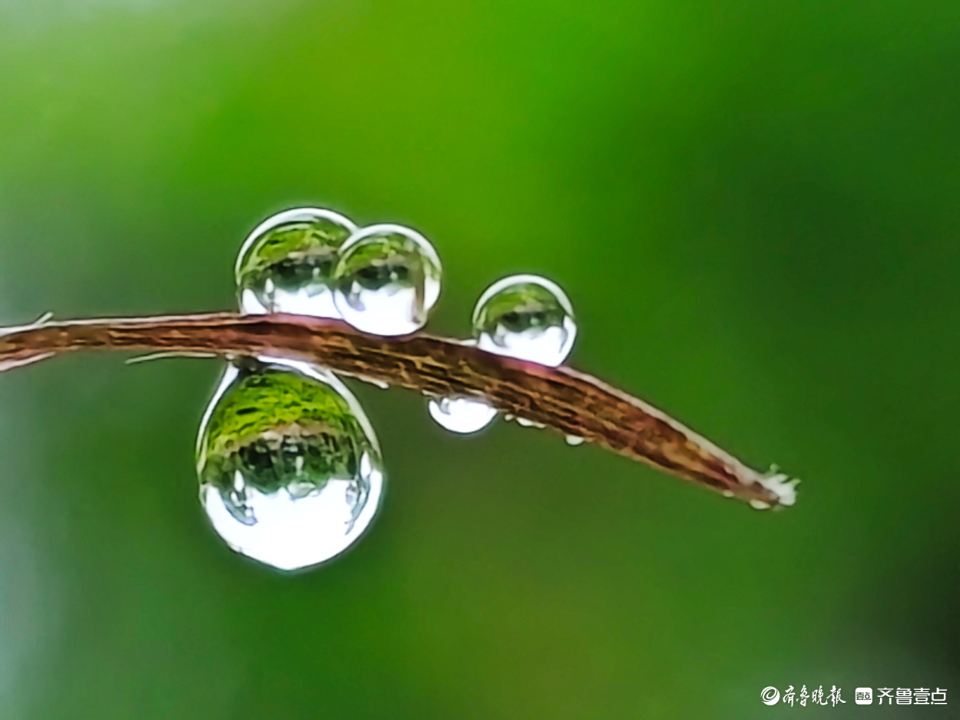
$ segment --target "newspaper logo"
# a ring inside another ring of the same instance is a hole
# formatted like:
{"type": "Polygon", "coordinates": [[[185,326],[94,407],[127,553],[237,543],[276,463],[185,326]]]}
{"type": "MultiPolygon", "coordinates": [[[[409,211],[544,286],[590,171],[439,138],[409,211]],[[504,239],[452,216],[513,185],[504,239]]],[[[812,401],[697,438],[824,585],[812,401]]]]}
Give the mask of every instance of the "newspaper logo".
{"type": "Polygon", "coordinates": [[[780,700],[780,693],[778,689],[772,686],[767,686],[761,693],[761,699],[765,705],[774,705],[780,700]]]}

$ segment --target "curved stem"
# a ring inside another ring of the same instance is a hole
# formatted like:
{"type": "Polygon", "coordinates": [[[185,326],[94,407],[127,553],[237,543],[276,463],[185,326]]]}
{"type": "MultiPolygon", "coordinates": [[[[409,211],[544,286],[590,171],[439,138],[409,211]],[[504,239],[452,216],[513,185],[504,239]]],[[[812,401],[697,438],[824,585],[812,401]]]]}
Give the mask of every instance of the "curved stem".
{"type": "Polygon", "coordinates": [[[0,336],[0,372],[62,353],[82,349],[152,350],[182,353],[279,357],[317,363],[345,375],[401,387],[436,397],[455,396],[481,398],[501,411],[606,448],[763,508],[794,504],[794,483],[782,475],[764,475],[750,468],[657,409],[590,376],[565,367],[553,368],[491,354],[455,341],[419,334],[395,338],[366,336],[340,321],[290,315],[254,316],[216,313],[175,316],[45,322],[3,330],[0,336]]]}

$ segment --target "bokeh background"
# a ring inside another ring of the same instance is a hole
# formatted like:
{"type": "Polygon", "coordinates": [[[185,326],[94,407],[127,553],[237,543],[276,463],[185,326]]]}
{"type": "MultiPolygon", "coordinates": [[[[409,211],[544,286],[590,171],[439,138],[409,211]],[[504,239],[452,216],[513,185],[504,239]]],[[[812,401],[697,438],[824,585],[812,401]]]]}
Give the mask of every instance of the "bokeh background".
{"type": "Polygon", "coordinates": [[[0,3],[0,323],[25,323],[50,310],[62,317],[230,309],[234,255],[250,228],[272,212],[307,203],[336,208],[360,222],[406,222],[433,239],[445,263],[445,285],[431,331],[465,336],[473,303],[488,283],[509,272],[538,271],[559,282],[574,300],[582,328],[572,363],[654,402],[757,468],[775,463],[805,480],[797,508],[764,514],[592,447],[568,448],[557,435],[504,423],[474,439],[445,435],[413,394],[358,387],[388,459],[389,493],[377,524],[352,552],[319,571],[286,577],[232,554],[210,530],[197,500],[193,449],[198,422],[220,367],[216,361],[182,360],[123,366],[121,356],[77,355],[0,376],[0,718],[395,719],[860,717],[873,712],[853,705],[854,686],[948,688],[949,707],[883,709],[895,717],[946,717],[960,705],[957,351],[960,347],[960,3],[930,1],[429,2],[252,0],[5,0],[0,3]],[[763,706],[762,687],[839,686],[847,705],[816,709],[763,706]]]}

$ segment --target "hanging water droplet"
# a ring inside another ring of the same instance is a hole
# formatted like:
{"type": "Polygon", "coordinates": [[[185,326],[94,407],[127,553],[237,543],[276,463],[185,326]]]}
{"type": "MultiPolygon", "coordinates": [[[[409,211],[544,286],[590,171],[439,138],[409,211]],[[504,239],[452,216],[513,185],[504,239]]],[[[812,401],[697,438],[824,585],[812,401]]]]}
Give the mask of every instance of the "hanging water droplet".
{"type": "Polygon", "coordinates": [[[570,435],[566,435],[565,438],[566,443],[571,446],[577,446],[581,445],[585,442],[585,438],[577,436],[570,435]]]}
{"type": "Polygon", "coordinates": [[[498,354],[517,358],[548,366],[558,366],[567,358],[573,346],[577,331],[572,305],[563,291],[551,281],[532,275],[517,275],[500,280],[487,289],[479,299],[473,315],[473,327],[481,349],[498,354]]]}
{"type": "Polygon", "coordinates": [[[497,415],[497,410],[485,402],[473,399],[459,397],[453,398],[429,399],[428,409],[431,416],[437,423],[447,430],[457,433],[466,434],[478,432],[490,424],[497,415]]]}
{"type": "Polygon", "coordinates": [[[522,427],[529,428],[544,429],[546,425],[524,418],[520,417],[516,417],[516,423],[522,427]]]}
{"type": "Polygon", "coordinates": [[[203,505],[216,531],[232,549],[278,569],[292,570],[321,563],[341,553],[364,533],[377,511],[383,491],[384,479],[382,461],[376,437],[363,411],[351,393],[333,376],[303,363],[272,361],[229,365],[202,421],[197,450],[197,465],[203,505]]]}
{"type": "Polygon", "coordinates": [[[299,208],[280,213],[269,218],[254,229],[241,248],[236,267],[237,288],[242,312],[252,314],[281,312],[323,317],[340,317],[333,300],[332,279],[340,246],[357,228],[350,220],[332,211],[313,208],[299,208]]]}
{"type": "MultiPolygon", "coordinates": [[[[463,434],[468,434],[478,432],[490,424],[498,413],[494,408],[484,401],[462,397],[451,397],[452,398],[429,399],[428,404],[428,411],[432,418],[442,427],[452,432],[463,434]]],[[[476,345],[476,340],[471,338],[458,341],[461,345],[471,347],[476,345]]]]}
{"type": "Polygon", "coordinates": [[[384,224],[367,227],[351,235],[343,245],[335,272],[336,284],[335,303],[343,319],[361,331],[384,336],[404,335],[415,332],[426,324],[427,318],[440,293],[441,263],[433,246],[419,233],[398,225],[384,224]]]}

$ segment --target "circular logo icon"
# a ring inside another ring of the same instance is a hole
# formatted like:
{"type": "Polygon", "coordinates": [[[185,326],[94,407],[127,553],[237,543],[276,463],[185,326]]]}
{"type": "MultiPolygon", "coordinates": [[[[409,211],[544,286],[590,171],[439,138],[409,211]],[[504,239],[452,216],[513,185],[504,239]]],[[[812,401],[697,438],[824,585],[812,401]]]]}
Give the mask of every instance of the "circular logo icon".
{"type": "Polygon", "coordinates": [[[768,686],[761,691],[761,698],[764,704],[768,705],[774,705],[780,700],[780,692],[774,686],[768,686]]]}

